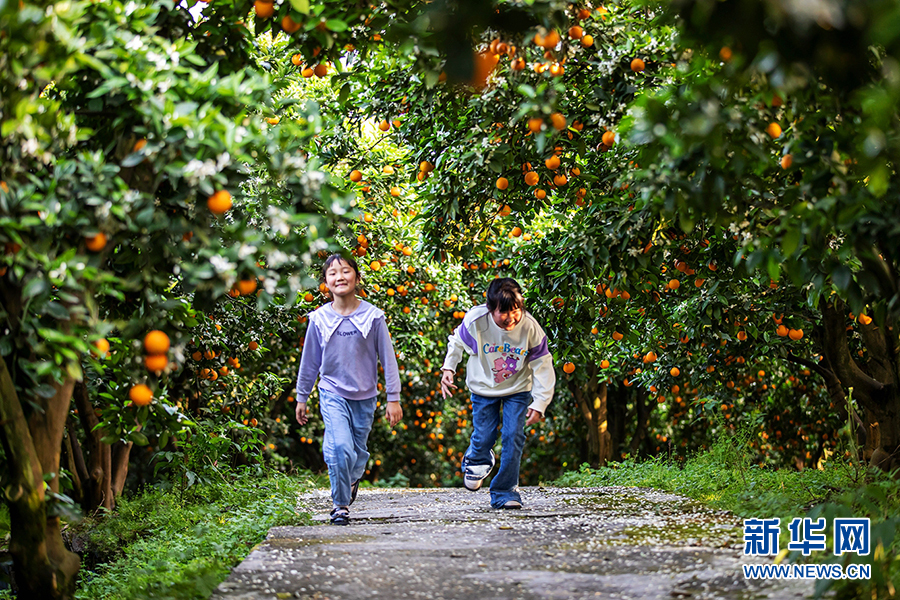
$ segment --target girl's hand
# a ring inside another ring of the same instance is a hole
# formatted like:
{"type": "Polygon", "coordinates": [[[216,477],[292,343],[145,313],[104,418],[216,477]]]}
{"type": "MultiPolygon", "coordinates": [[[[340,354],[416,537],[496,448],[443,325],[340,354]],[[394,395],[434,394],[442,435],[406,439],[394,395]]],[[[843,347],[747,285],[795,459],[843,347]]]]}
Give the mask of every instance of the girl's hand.
{"type": "Polygon", "coordinates": [[[308,422],[307,409],[307,404],[304,402],[296,402],[296,420],[301,426],[306,424],[308,422]]]}
{"type": "Polygon", "coordinates": [[[449,370],[442,370],[441,388],[442,392],[443,398],[446,399],[452,395],[450,388],[458,389],[454,382],[454,373],[449,370]]]}
{"type": "Polygon", "coordinates": [[[388,402],[386,410],[386,417],[393,428],[398,423],[399,423],[403,416],[403,412],[399,402],[395,401],[396,402],[388,402]]]}
{"type": "Polygon", "coordinates": [[[538,411],[529,408],[527,411],[526,416],[527,419],[525,425],[526,427],[534,424],[543,419],[543,414],[538,411]]]}

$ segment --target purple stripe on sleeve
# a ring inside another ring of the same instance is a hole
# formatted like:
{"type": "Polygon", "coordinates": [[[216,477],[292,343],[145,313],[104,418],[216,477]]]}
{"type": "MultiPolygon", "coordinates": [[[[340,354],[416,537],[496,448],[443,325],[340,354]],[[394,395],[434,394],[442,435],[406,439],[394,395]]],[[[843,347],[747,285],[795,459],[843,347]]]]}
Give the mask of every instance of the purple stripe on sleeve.
{"type": "Polygon", "coordinates": [[[526,360],[528,362],[539,358],[549,354],[548,344],[546,335],[543,339],[539,345],[529,350],[526,360]]]}
{"type": "Polygon", "coordinates": [[[477,355],[478,351],[477,342],[465,326],[464,322],[458,328],[458,334],[463,343],[471,350],[477,355]]]}

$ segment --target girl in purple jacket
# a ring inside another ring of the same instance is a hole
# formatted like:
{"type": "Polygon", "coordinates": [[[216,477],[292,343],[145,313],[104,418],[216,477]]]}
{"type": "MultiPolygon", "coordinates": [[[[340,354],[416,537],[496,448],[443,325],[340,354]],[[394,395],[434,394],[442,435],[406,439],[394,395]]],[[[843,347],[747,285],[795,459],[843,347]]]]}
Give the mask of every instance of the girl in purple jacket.
{"type": "Polygon", "coordinates": [[[322,274],[333,301],[310,313],[296,387],[296,419],[301,426],[307,423],[307,400],[318,377],[319,403],[325,427],[323,453],[329,474],[333,504],[331,523],[337,525],[349,525],[349,506],[354,500],[369,457],[367,442],[372,426],[377,402],[378,360],[384,369],[387,398],[386,417],[393,428],[403,417],[399,402],[400,382],[396,358],[386,324],[384,312],[356,296],[360,275],[358,265],[353,259],[334,254],[325,259],[322,274]]]}

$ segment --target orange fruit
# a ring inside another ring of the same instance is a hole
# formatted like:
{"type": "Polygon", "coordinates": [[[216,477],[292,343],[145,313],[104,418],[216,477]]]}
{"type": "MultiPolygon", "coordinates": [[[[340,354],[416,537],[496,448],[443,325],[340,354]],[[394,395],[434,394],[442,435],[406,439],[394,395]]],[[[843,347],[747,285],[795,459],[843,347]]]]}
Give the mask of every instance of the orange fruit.
{"type": "Polygon", "coordinates": [[[251,341],[248,345],[248,350],[253,351],[257,350],[259,346],[258,342],[254,341],[251,341]]]}
{"type": "Polygon", "coordinates": [[[786,154],[781,158],[780,165],[784,171],[788,169],[792,166],[793,158],[791,154],[786,154]]]}
{"type": "Polygon", "coordinates": [[[739,331],[737,335],[738,340],[743,341],[747,340],[747,333],[744,331],[739,331]]]}
{"type": "Polygon", "coordinates": [[[724,46],[719,50],[719,55],[722,61],[727,62],[732,58],[732,50],[728,46],[724,46]]]}
{"type": "Polygon", "coordinates": [[[297,31],[301,28],[301,24],[293,20],[290,15],[286,15],[281,22],[281,26],[284,31],[289,34],[295,33],[297,31]]]}
{"type": "Polygon", "coordinates": [[[276,116],[274,117],[266,118],[266,122],[271,125],[277,125],[280,121],[280,117],[276,116]]]}
{"type": "Polygon", "coordinates": [[[197,361],[201,360],[203,356],[201,352],[198,350],[194,352],[193,352],[191,356],[193,360],[197,361]]]}
{"type": "Polygon", "coordinates": [[[527,125],[529,130],[533,133],[538,133],[541,129],[543,125],[543,120],[539,117],[533,117],[528,120],[527,125]]]}
{"type": "Polygon", "coordinates": [[[518,237],[522,235],[522,230],[520,227],[516,226],[511,231],[511,236],[514,237],[518,237]]]}
{"type": "Polygon", "coordinates": [[[525,174],[525,181],[527,185],[532,186],[536,185],[539,181],[539,176],[535,171],[530,171],[525,174]]]}
{"type": "Polygon", "coordinates": [[[778,123],[772,122],[767,126],[766,131],[768,135],[774,139],[780,137],[782,133],[782,129],[778,123]]]}
{"type": "Polygon", "coordinates": [[[551,170],[555,170],[559,168],[560,164],[560,160],[558,156],[554,155],[545,160],[545,166],[551,170]]]}
{"type": "Polygon", "coordinates": [[[624,335],[617,331],[612,333],[612,337],[615,341],[619,341],[623,339],[624,335]]]}
{"type": "Polygon", "coordinates": [[[602,136],[601,140],[604,145],[611,147],[615,142],[615,133],[611,131],[606,131],[602,136]]]}
{"type": "Polygon", "coordinates": [[[146,384],[138,384],[133,386],[129,392],[129,397],[134,405],[139,406],[146,406],[152,401],[153,393],[151,389],[146,384]]]}
{"type": "Polygon", "coordinates": [[[581,39],[584,34],[583,28],[577,25],[573,25],[575,26],[570,27],[568,31],[569,37],[573,39],[581,39]]]}
{"type": "Polygon", "coordinates": [[[561,187],[567,184],[568,180],[565,174],[560,173],[554,176],[554,183],[557,187],[561,187]]]}
{"type": "Polygon", "coordinates": [[[776,331],[776,335],[780,336],[778,337],[783,337],[788,335],[789,331],[787,327],[782,324],[777,327],[776,331]]]}
{"type": "Polygon", "coordinates": [[[678,367],[672,367],[670,370],[670,375],[673,377],[677,377],[680,375],[680,371],[678,367]]]}
{"type": "Polygon", "coordinates": [[[326,63],[320,63],[314,68],[314,72],[315,76],[322,78],[328,74],[329,68],[326,63]]]}
{"type": "Polygon", "coordinates": [[[804,334],[802,329],[789,329],[788,336],[791,340],[796,341],[801,340],[804,334]]]}
{"type": "Polygon", "coordinates": [[[645,68],[645,64],[643,60],[639,58],[635,58],[630,62],[630,67],[633,72],[642,72],[645,68]]]}
{"type": "Polygon", "coordinates": [[[106,235],[102,232],[95,235],[86,238],[86,245],[87,249],[93,252],[99,252],[104,249],[107,243],[108,239],[106,235]]]}
{"type": "Polygon", "coordinates": [[[506,177],[501,177],[499,178],[498,178],[495,185],[496,185],[497,189],[502,190],[507,190],[509,183],[506,177]]]}
{"type": "Polygon", "coordinates": [[[610,362],[607,360],[605,359],[600,362],[600,367],[604,369],[609,367],[610,366],[610,362]]]}
{"type": "Polygon", "coordinates": [[[563,371],[568,374],[574,373],[575,367],[574,363],[570,362],[566,362],[563,367],[563,371]]]}
{"type": "Polygon", "coordinates": [[[145,356],[144,360],[145,366],[149,371],[159,372],[166,368],[169,362],[166,354],[152,354],[145,356]]]}
{"type": "Polygon", "coordinates": [[[546,197],[547,193],[545,190],[541,189],[536,189],[534,193],[536,198],[539,199],[543,199],[546,197]]]}
{"type": "Polygon", "coordinates": [[[561,131],[561,130],[565,129],[567,125],[565,116],[558,112],[550,115],[551,122],[554,128],[561,131]]]}
{"type": "Polygon", "coordinates": [[[208,208],[214,215],[221,215],[231,209],[233,203],[231,194],[226,190],[218,190],[208,198],[207,203],[208,208]]]}
{"type": "Polygon", "coordinates": [[[105,358],[109,351],[110,345],[108,341],[104,338],[100,338],[92,343],[96,351],[91,353],[97,355],[101,358],[105,358]]]}
{"type": "Polygon", "coordinates": [[[580,42],[583,47],[590,47],[592,46],[594,41],[592,36],[588,34],[586,34],[581,38],[580,42]]]}
{"type": "Polygon", "coordinates": [[[401,188],[397,186],[393,186],[392,188],[391,186],[390,192],[391,196],[395,197],[399,197],[402,193],[402,192],[401,188]]]}
{"type": "Polygon", "coordinates": [[[304,301],[308,302],[312,302],[314,299],[314,295],[309,292],[307,292],[304,296],[304,301]]]}
{"type": "Polygon", "coordinates": [[[152,330],[144,337],[144,349],[146,354],[163,354],[167,353],[170,347],[170,339],[164,332],[157,330],[152,330]]]}
{"type": "Polygon", "coordinates": [[[868,325],[872,322],[872,318],[867,315],[863,313],[861,313],[858,318],[858,321],[863,325],[868,325]]]}
{"type": "Polygon", "coordinates": [[[671,279],[667,284],[667,288],[671,290],[677,290],[680,286],[680,281],[676,279],[671,279]]]}
{"type": "Polygon", "coordinates": [[[378,271],[381,269],[382,265],[379,260],[375,260],[370,263],[370,269],[374,271],[378,271]]]}
{"type": "Polygon", "coordinates": [[[699,288],[700,286],[701,288],[705,281],[705,279],[702,279],[698,278],[699,279],[695,279],[694,285],[699,288]]]}
{"type": "Polygon", "coordinates": [[[303,69],[302,68],[301,73],[302,77],[307,78],[311,78],[314,74],[314,69],[311,67],[307,67],[303,69]]]}
{"type": "Polygon", "coordinates": [[[387,120],[383,120],[379,123],[378,128],[382,131],[388,131],[390,128],[390,124],[387,120]]]}
{"type": "Polygon", "coordinates": [[[236,287],[241,295],[250,295],[256,290],[257,286],[257,282],[254,278],[249,280],[241,280],[236,283],[236,287]]]}
{"type": "Polygon", "coordinates": [[[349,176],[350,181],[354,182],[358,182],[362,180],[362,173],[358,170],[352,170],[349,176]]]}
{"type": "Polygon", "coordinates": [[[264,0],[256,0],[254,3],[254,9],[257,17],[261,19],[267,19],[272,17],[275,11],[273,2],[264,0]]]}
{"type": "Polygon", "coordinates": [[[303,58],[302,54],[297,53],[292,56],[291,61],[294,66],[299,66],[303,63],[303,58]]]}

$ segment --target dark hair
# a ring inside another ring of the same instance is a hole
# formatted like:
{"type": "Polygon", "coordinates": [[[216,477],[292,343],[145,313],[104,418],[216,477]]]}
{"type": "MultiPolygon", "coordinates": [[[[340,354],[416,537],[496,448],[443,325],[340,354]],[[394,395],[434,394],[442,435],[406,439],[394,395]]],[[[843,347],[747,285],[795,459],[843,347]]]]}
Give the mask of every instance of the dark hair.
{"type": "Polygon", "coordinates": [[[356,276],[357,282],[361,282],[361,276],[357,262],[352,257],[344,255],[340,253],[334,253],[327,257],[322,267],[321,276],[324,281],[324,279],[328,270],[332,264],[338,261],[344,262],[351,266],[355,272],[356,276]]]}
{"type": "Polygon", "coordinates": [[[525,310],[525,304],[521,289],[518,283],[513,278],[499,278],[492,281],[487,291],[487,300],[486,305],[488,310],[492,312],[498,308],[502,312],[508,312],[515,309],[520,309],[525,310]]]}

